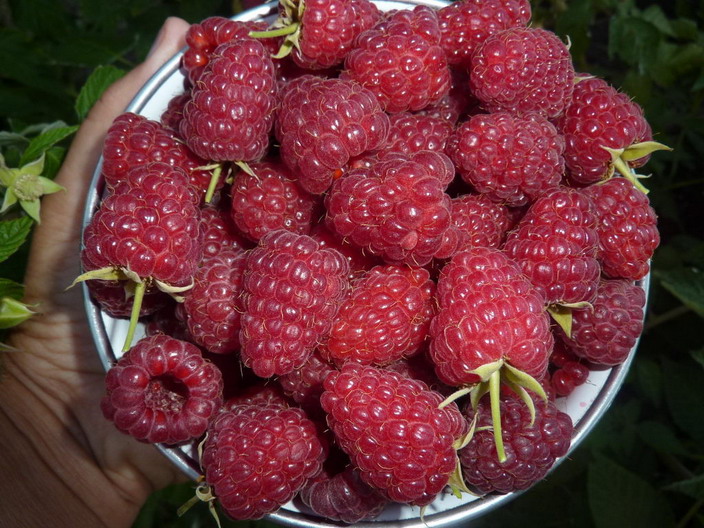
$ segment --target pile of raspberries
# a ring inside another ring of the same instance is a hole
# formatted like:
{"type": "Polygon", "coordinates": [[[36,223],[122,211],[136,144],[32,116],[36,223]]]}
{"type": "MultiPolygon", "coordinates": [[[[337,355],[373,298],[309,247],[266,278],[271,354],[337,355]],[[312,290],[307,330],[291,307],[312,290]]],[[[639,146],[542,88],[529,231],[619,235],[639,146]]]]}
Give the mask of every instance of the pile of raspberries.
{"type": "Polygon", "coordinates": [[[181,64],[185,91],[172,97],[159,122],[127,111],[114,120],[103,145],[101,204],[83,233],[82,277],[103,313],[131,321],[122,356],[108,371],[101,411],[121,431],[143,442],[197,447],[203,475],[199,490],[232,519],[259,519],[293,500],[302,511],[345,524],[376,517],[392,502],[424,508],[444,493],[502,494],[527,488],[541,479],[570,446],[574,423],[555,404],[587,379],[590,371],[619,365],[628,358],[643,329],[645,295],[641,284],[659,240],[656,216],[636,172],[661,145],[655,142],[640,106],[604,80],[574,69],[567,45],[552,32],[532,26],[529,0],[459,0],[438,10],[421,5],[382,13],[370,0],[282,0],[274,24],[211,17],[191,26],[181,64]]]}

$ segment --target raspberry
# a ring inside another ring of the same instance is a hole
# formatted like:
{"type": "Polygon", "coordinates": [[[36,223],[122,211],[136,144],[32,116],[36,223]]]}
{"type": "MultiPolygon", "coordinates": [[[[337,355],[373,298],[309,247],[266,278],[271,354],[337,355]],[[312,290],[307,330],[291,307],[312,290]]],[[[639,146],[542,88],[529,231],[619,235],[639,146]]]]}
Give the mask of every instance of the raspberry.
{"type": "Polygon", "coordinates": [[[509,210],[503,205],[495,203],[483,194],[466,194],[451,199],[451,213],[452,223],[458,231],[460,237],[458,251],[478,246],[496,248],[500,246],[510,225],[509,210]]]}
{"type": "Polygon", "coordinates": [[[392,265],[375,266],[352,284],[350,294],[343,303],[334,322],[329,336],[319,349],[322,359],[341,365],[348,361],[382,366],[419,351],[425,340],[429,324],[434,312],[434,295],[435,286],[426,269],[392,265]]]}
{"type": "Polygon", "coordinates": [[[310,356],[306,361],[301,368],[292,371],[279,377],[278,380],[285,394],[290,397],[312,416],[317,416],[320,412],[320,396],[323,391],[323,383],[328,374],[335,370],[330,364],[323,360],[317,349],[310,356]]]}
{"type": "Polygon", "coordinates": [[[326,191],[334,179],[353,156],[357,156],[368,150],[374,150],[382,147],[388,135],[389,121],[370,91],[350,81],[321,78],[309,75],[305,75],[286,84],[282,90],[275,128],[276,137],[281,143],[280,155],[285,164],[295,173],[299,173],[299,184],[307,191],[314,194],[321,194],[326,191]]]}
{"type": "Polygon", "coordinates": [[[201,229],[203,233],[203,258],[209,258],[217,255],[222,251],[244,251],[250,247],[251,243],[245,239],[233,223],[229,210],[224,207],[227,204],[222,203],[218,205],[206,204],[201,209],[201,229]]]}
{"type": "Polygon", "coordinates": [[[361,34],[362,32],[375,26],[383,16],[379,8],[371,0],[351,0],[351,6],[354,12],[353,22],[354,28],[355,38],[361,34]]]}
{"type": "Polygon", "coordinates": [[[532,12],[529,0],[460,0],[438,10],[438,15],[442,37],[441,43],[445,51],[449,64],[468,64],[474,51],[478,47],[491,35],[512,27],[525,27],[531,19],[532,12]]]}
{"type": "Polygon", "coordinates": [[[471,90],[489,112],[508,112],[516,115],[536,111],[548,118],[555,118],[561,114],[571,99],[575,75],[569,51],[564,43],[552,32],[539,28],[521,28],[517,27],[505,30],[490,36],[476,49],[472,56],[469,69],[471,90]]]}
{"type": "Polygon", "coordinates": [[[422,109],[417,111],[416,114],[428,116],[446,120],[454,127],[472,106],[478,104],[471,94],[467,89],[468,82],[468,74],[463,70],[452,68],[450,69],[451,79],[451,85],[448,93],[436,102],[428,105],[422,109]]]}
{"type": "Polygon", "coordinates": [[[152,336],[159,334],[164,334],[179,340],[193,343],[193,340],[189,333],[185,321],[185,314],[183,310],[183,303],[172,302],[150,315],[150,316],[145,322],[145,335],[152,336]]]}
{"type": "Polygon", "coordinates": [[[180,123],[183,117],[183,111],[187,102],[191,99],[190,87],[188,90],[181,94],[174,96],[169,101],[166,109],[162,114],[160,118],[160,122],[162,126],[171,131],[174,135],[178,135],[179,131],[180,123]]]}
{"type": "Polygon", "coordinates": [[[283,407],[276,405],[258,405],[244,404],[236,406],[231,410],[220,413],[210,426],[204,446],[201,463],[205,473],[205,481],[214,492],[220,506],[228,516],[236,520],[257,519],[276,510],[291,499],[300,491],[307,481],[321,471],[326,449],[319,436],[315,426],[300,409],[283,407]]]}
{"type": "Polygon", "coordinates": [[[507,254],[516,261],[529,279],[544,296],[548,304],[569,304],[592,301],[595,296],[601,269],[596,258],[598,247],[597,220],[592,200],[584,193],[575,189],[561,187],[544,195],[534,202],[516,228],[508,234],[504,249],[507,254]]]}
{"type": "Polygon", "coordinates": [[[355,80],[372,91],[383,108],[390,113],[421,110],[430,104],[437,102],[448,93],[450,86],[450,75],[445,56],[440,43],[441,36],[436,12],[425,6],[417,6],[412,10],[399,10],[390,14],[376,25],[360,34],[353,49],[346,56],[341,78],[355,80]]]}
{"type": "Polygon", "coordinates": [[[550,330],[550,320],[545,308],[543,298],[523,274],[517,264],[500,251],[495,249],[477,247],[457,253],[441,270],[436,293],[439,311],[431,323],[429,333],[431,338],[430,355],[439,378],[449,385],[460,386],[483,381],[483,375],[476,369],[497,362],[504,362],[535,378],[540,378],[546,371],[553,340],[550,330]]]}
{"type": "Polygon", "coordinates": [[[192,150],[202,158],[218,162],[231,161],[256,161],[265,154],[269,146],[269,134],[272,126],[276,101],[275,92],[276,86],[274,65],[264,45],[253,39],[228,41],[218,46],[196,85],[192,88],[192,98],[185,106],[183,119],[180,125],[180,134],[192,150]]]}
{"type": "Polygon", "coordinates": [[[378,490],[389,500],[421,506],[428,504],[444,489],[457,463],[454,442],[465,432],[467,424],[454,403],[439,409],[444,397],[430,389],[423,383],[393,372],[348,362],[339,372],[334,372],[325,379],[325,391],[321,397],[321,405],[328,414],[328,424],[334,433],[339,445],[360,471],[362,480],[378,490]]]}
{"type": "Polygon", "coordinates": [[[222,252],[203,260],[194,277],[194,285],[185,295],[184,308],[188,330],[194,342],[212,353],[227,354],[236,352],[239,348],[240,315],[243,310],[241,296],[243,285],[243,274],[246,262],[246,253],[231,250],[222,252]]]}
{"type": "Polygon", "coordinates": [[[460,125],[449,138],[446,151],[455,164],[461,177],[478,192],[486,195],[496,202],[515,207],[531,202],[549,190],[558,186],[564,171],[564,141],[555,128],[548,120],[536,113],[528,113],[519,117],[503,112],[476,115],[460,125]]]}
{"type": "Polygon", "coordinates": [[[318,243],[321,248],[333,248],[340,252],[347,260],[350,268],[350,279],[357,277],[379,263],[374,256],[363,253],[340,237],[334,232],[327,228],[324,223],[319,223],[314,225],[311,231],[310,236],[318,243]]]}
{"type": "Polygon", "coordinates": [[[251,174],[241,170],[234,176],[231,188],[231,207],[230,211],[232,220],[242,233],[255,242],[268,232],[278,229],[285,229],[298,234],[309,234],[312,225],[314,209],[317,204],[314,197],[301,189],[288,168],[278,161],[264,161],[250,164],[251,174]]]}
{"type": "MultiPolygon", "coordinates": [[[[465,480],[470,487],[482,494],[494,492],[505,493],[526,489],[543,478],[554,464],[556,459],[566,454],[570,446],[573,426],[570,416],[558,410],[553,402],[534,401],[535,418],[533,422],[528,408],[513,392],[502,395],[500,402],[501,427],[506,454],[506,461],[499,462],[493,437],[491,412],[489,398],[485,397],[480,400],[476,412],[478,418],[474,435],[468,445],[458,451],[465,480]]],[[[470,407],[467,411],[467,420],[473,420],[475,413],[470,407]]]]}
{"type": "Polygon", "coordinates": [[[454,176],[454,166],[444,154],[428,151],[422,151],[409,156],[398,154],[380,160],[369,169],[354,169],[333,184],[325,200],[327,212],[326,221],[328,227],[366,252],[382,257],[388,263],[403,263],[415,266],[426,265],[435,257],[450,226],[450,197],[443,191],[454,176]]]}
{"type": "Polygon", "coordinates": [[[341,472],[331,475],[324,471],[319,476],[312,480],[301,490],[300,495],[302,502],[310,508],[318,515],[330,520],[353,524],[366,519],[373,519],[381,513],[388,502],[375,490],[363,482],[360,477],[359,471],[355,468],[349,466],[341,472]]]}
{"type": "Polygon", "coordinates": [[[453,130],[452,125],[446,120],[434,117],[401,112],[390,116],[390,132],[384,150],[409,154],[424,150],[443,152],[448,138],[453,130]]]}
{"type": "Polygon", "coordinates": [[[177,444],[198,438],[205,432],[210,420],[222,404],[222,378],[219,370],[204,359],[196,346],[164,335],[157,335],[143,338],[118,360],[117,364],[110,368],[105,379],[106,393],[101,402],[101,408],[105,417],[114,423],[118,430],[143,442],[177,444]]]}
{"type": "Polygon", "coordinates": [[[230,411],[235,411],[244,405],[250,405],[262,407],[272,406],[282,408],[288,408],[293,406],[288,397],[284,394],[280,386],[267,380],[266,382],[260,381],[241,390],[226,400],[223,405],[223,410],[230,411]]]}
{"type": "Polygon", "coordinates": [[[605,274],[613,278],[641,279],[646,276],[650,268],[649,262],[660,242],[660,238],[657,226],[657,216],[650,204],[648,197],[625,178],[615,177],[601,184],[589,186],[584,191],[593,201],[599,220],[597,228],[599,239],[599,249],[598,256],[605,274]]]}
{"type": "Polygon", "coordinates": [[[349,267],[343,255],[333,249],[321,249],[313,239],[306,235],[299,235],[283,230],[269,232],[260,240],[259,246],[250,252],[247,261],[244,286],[244,312],[241,317],[241,358],[245,365],[253,369],[254,373],[261,377],[285,374],[303,365],[319,341],[327,335],[347,289],[349,267]]]}
{"type": "MultiPolygon", "coordinates": [[[[127,283],[120,281],[90,280],[87,284],[92,300],[98,304],[103,312],[112,317],[119,318],[129,318],[131,314],[134,294],[133,283],[127,283]]],[[[168,304],[170,299],[168,295],[152,287],[145,292],[139,314],[140,318],[153,314],[168,304]]]]}
{"type": "MultiPolygon", "coordinates": [[[[571,102],[558,122],[558,127],[565,138],[566,144],[565,157],[568,178],[573,182],[580,185],[585,185],[609,178],[614,171],[613,156],[604,147],[617,150],[627,148],[632,145],[653,139],[651,129],[644,116],[641,107],[627,95],[618,91],[600,78],[588,78],[579,81],[575,86],[571,102]]],[[[650,156],[627,162],[629,166],[635,168],[642,166],[650,156]]]]}
{"type": "Polygon", "coordinates": [[[573,310],[571,339],[563,335],[563,341],[574,354],[593,363],[610,366],[618,365],[624,362],[637,342],[643,330],[643,311],[645,303],[645,293],[642,288],[631,281],[623,279],[607,279],[600,282],[596,299],[592,304],[592,308],[573,310]]]}

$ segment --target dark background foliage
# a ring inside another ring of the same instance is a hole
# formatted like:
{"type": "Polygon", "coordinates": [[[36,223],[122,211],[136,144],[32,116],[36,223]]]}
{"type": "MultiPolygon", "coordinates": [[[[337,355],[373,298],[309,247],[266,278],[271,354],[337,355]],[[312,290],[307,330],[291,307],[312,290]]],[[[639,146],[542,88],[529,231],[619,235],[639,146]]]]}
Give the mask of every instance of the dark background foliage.
{"type": "MultiPolygon", "coordinates": [[[[704,338],[700,330],[704,313],[704,171],[699,157],[704,153],[704,1],[672,0],[664,4],[651,0],[533,0],[534,22],[570,39],[576,70],[601,76],[631,95],[644,109],[658,140],[674,148],[674,152],[657,152],[648,165],[650,197],[659,215],[662,243],[654,259],[646,328],[633,366],[614,404],[586,440],[543,482],[471,526],[614,527],[704,527],[704,338]]],[[[212,14],[231,15],[241,10],[241,4],[215,0],[123,0],[108,2],[89,0],[0,0],[0,149],[11,166],[43,128],[37,125],[61,121],[67,126],[79,124],[95,94],[80,90],[93,71],[91,90],[98,90],[143,59],[165,17],[173,14],[194,23],[212,14]]],[[[151,495],[133,528],[215,526],[204,505],[198,505],[179,519],[174,511],[193,494],[191,486],[178,486],[151,495]]],[[[0,294],[19,296],[27,243],[19,243],[17,252],[0,263],[0,294]]],[[[57,170],[70,138],[45,143],[49,177],[57,170]]],[[[272,526],[266,522],[223,523],[229,526],[272,526]]]]}

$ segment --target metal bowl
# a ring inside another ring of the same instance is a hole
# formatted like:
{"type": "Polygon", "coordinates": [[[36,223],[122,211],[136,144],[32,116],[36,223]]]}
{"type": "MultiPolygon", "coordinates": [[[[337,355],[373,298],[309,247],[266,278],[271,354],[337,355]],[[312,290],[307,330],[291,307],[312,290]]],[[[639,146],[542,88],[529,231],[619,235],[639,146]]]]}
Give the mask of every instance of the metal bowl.
{"type": "MultiPolygon", "coordinates": [[[[460,500],[449,492],[443,494],[427,507],[421,520],[419,508],[398,504],[389,505],[376,520],[354,524],[360,528],[420,528],[465,525],[515,498],[523,492],[476,497],[466,494],[460,500]]],[[[553,469],[579,445],[609,408],[624,380],[638,345],[637,341],[627,360],[619,366],[590,372],[587,381],[566,398],[557,398],[558,408],[572,417],[574,432],[569,452],[557,461],[553,469]]],[[[158,120],[171,98],[183,92],[183,73],[178,69],[183,50],[168,61],[140,90],[125,110],[158,120]]],[[[127,330],[127,321],[107,316],[92,299],[84,282],[83,289],[85,308],[98,354],[107,372],[122,354],[120,350],[127,330]]],[[[302,508],[292,501],[275,513],[268,515],[267,519],[282,525],[306,528],[339,528],[340,524],[327,521],[302,508]]],[[[176,447],[161,445],[155,446],[186,475],[194,480],[201,474],[195,444],[176,447]]],[[[86,202],[83,223],[85,227],[98,207],[103,186],[101,175],[102,157],[95,170],[86,202]]],[[[416,5],[424,5],[434,8],[440,8],[449,3],[442,0],[375,0],[375,4],[383,11],[411,8],[416,5]]],[[[243,12],[232,19],[243,21],[263,20],[272,21],[277,13],[277,2],[271,2],[243,12]]],[[[649,275],[639,283],[648,295],[649,275]]],[[[137,329],[135,340],[145,335],[142,326],[137,329]]]]}

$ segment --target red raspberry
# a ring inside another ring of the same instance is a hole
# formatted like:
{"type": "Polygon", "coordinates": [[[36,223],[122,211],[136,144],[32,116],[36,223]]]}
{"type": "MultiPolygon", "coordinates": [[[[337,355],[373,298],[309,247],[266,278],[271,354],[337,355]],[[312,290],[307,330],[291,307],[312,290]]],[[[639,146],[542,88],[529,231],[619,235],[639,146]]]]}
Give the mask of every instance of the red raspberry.
{"type": "Polygon", "coordinates": [[[550,375],[550,383],[557,396],[567,396],[573,392],[576,387],[585,383],[589,374],[589,370],[587,366],[577,361],[568,361],[561,367],[553,371],[550,375]]]}
{"type": "Polygon", "coordinates": [[[290,500],[300,491],[307,481],[321,471],[326,449],[319,436],[315,425],[306,417],[302,410],[274,405],[248,405],[244,404],[219,414],[210,427],[204,446],[201,464],[205,473],[205,481],[212,489],[220,506],[228,516],[236,520],[257,519],[275,511],[290,500]]]}
{"type": "Polygon", "coordinates": [[[246,262],[246,253],[231,250],[222,252],[203,260],[194,277],[194,286],[185,294],[184,307],[188,331],[194,342],[212,353],[229,354],[239,350],[240,315],[243,310],[241,295],[243,288],[243,274],[246,262]]]}
{"type": "Polygon", "coordinates": [[[205,432],[209,422],[222,404],[222,379],[219,369],[204,360],[197,346],[163,335],[157,335],[143,338],[118,360],[117,364],[110,368],[105,379],[106,393],[101,402],[101,408],[105,417],[114,423],[117,429],[143,442],[177,444],[198,438],[205,432]]]}
{"type": "Polygon", "coordinates": [[[198,168],[208,164],[192,152],[181,142],[176,139],[173,133],[157,122],[133,113],[123,113],[114,120],[106,135],[102,152],[103,158],[102,175],[108,187],[112,187],[125,178],[127,173],[131,168],[153,162],[162,162],[182,169],[188,174],[191,184],[198,195],[204,196],[211,179],[211,172],[198,168]]]}
{"type": "Polygon", "coordinates": [[[253,385],[248,386],[227,399],[224,403],[222,409],[228,411],[236,411],[243,406],[255,406],[264,407],[271,406],[283,408],[287,408],[292,407],[292,402],[284,393],[281,387],[275,381],[269,380],[257,382],[253,385]]]}
{"type": "Polygon", "coordinates": [[[234,176],[231,188],[231,207],[230,211],[232,220],[242,233],[255,242],[267,233],[277,229],[285,229],[298,234],[309,234],[313,220],[314,209],[317,203],[314,197],[299,187],[291,171],[281,163],[273,160],[250,164],[251,174],[241,170],[234,176]]]}
{"type": "Polygon", "coordinates": [[[453,225],[457,228],[460,236],[458,251],[478,246],[496,248],[500,246],[510,226],[509,210],[503,205],[495,203],[483,194],[465,194],[452,199],[451,204],[451,216],[453,225]]]}
{"type": "Polygon", "coordinates": [[[319,476],[312,480],[301,490],[300,495],[302,502],[317,514],[329,520],[352,524],[364,520],[375,519],[389,502],[374,489],[363,482],[357,469],[349,465],[342,471],[332,475],[324,471],[319,476]]]}
{"type": "Polygon", "coordinates": [[[597,228],[599,236],[599,249],[598,256],[605,274],[613,278],[625,278],[636,280],[646,276],[650,268],[649,262],[660,242],[656,213],[651,206],[648,197],[625,178],[615,177],[601,184],[593,185],[583,191],[592,198],[599,221],[597,228]]]}
{"type": "Polygon", "coordinates": [[[183,111],[187,102],[189,101],[191,97],[190,88],[183,93],[172,97],[169,101],[166,109],[162,114],[160,118],[160,123],[166,128],[172,131],[174,135],[177,135],[180,127],[180,123],[183,117],[183,111]]]}
{"type": "MultiPolygon", "coordinates": [[[[459,451],[459,455],[465,480],[469,487],[483,494],[494,492],[507,493],[525,489],[543,479],[558,458],[566,454],[570,446],[573,428],[570,416],[558,410],[552,401],[547,402],[534,398],[535,418],[533,422],[528,408],[514,393],[507,393],[501,396],[500,409],[502,434],[507,458],[504,462],[499,462],[492,431],[492,420],[489,398],[485,397],[480,401],[476,411],[478,418],[474,435],[468,445],[459,451]]],[[[475,414],[470,407],[467,411],[467,419],[472,420],[475,414]]]]}
{"type": "Polygon", "coordinates": [[[467,112],[473,106],[478,103],[467,89],[468,81],[468,75],[466,71],[454,68],[450,68],[451,80],[451,84],[449,92],[436,102],[430,104],[424,108],[415,113],[446,120],[451,123],[454,127],[457,123],[467,112]]]}
{"type": "Polygon", "coordinates": [[[219,162],[230,161],[256,161],[264,155],[269,146],[269,135],[272,127],[276,100],[275,92],[276,86],[274,65],[264,45],[253,39],[228,41],[218,47],[199,80],[192,90],[192,98],[185,106],[183,119],[180,126],[180,135],[194,152],[205,159],[219,162]]]}
{"type": "Polygon", "coordinates": [[[443,396],[431,390],[423,383],[386,370],[349,363],[325,379],[325,391],[321,397],[321,404],[328,415],[328,424],[334,433],[339,445],[360,471],[362,480],[378,490],[391,501],[423,506],[432,502],[448,483],[451,473],[455,470],[457,462],[454,442],[465,432],[467,424],[454,403],[439,409],[443,396]]]}
{"type": "Polygon", "coordinates": [[[441,43],[445,51],[449,64],[468,64],[474,51],[478,47],[491,35],[512,27],[525,27],[531,19],[532,12],[529,0],[459,0],[438,10],[438,15],[442,37],[441,43]]]}
{"type": "Polygon", "coordinates": [[[553,32],[539,28],[517,28],[504,30],[489,37],[475,50],[470,62],[470,85],[473,93],[489,112],[509,112],[515,114],[538,112],[551,119],[560,115],[570,101],[574,87],[575,74],[568,48],[553,32]]]}
{"type": "Polygon", "coordinates": [[[355,80],[373,92],[381,105],[387,112],[416,111],[438,101],[449,92],[450,84],[450,75],[445,55],[440,44],[441,35],[436,12],[427,6],[417,6],[412,10],[400,10],[393,12],[370,29],[360,34],[353,49],[348,53],[341,77],[355,80]]]}
{"type": "Polygon", "coordinates": [[[323,391],[323,383],[328,374],[335,370],[331,365],[322,359],[318,351],[316,349],[301,367],[279,377],[278,380],[285,394],[291,398],[308,412],[309,416],[317,416],[320,412],[320,396],[323,391]]]}
{"type": "Polygon", "coordinates": [[[299,183],[307,191],[314,194],[321,194],[326,191],[334,179],[353,156],[357,156],[368,150],[376,150],[383,146],[388,134],[389,120],[370,91],[350,81],[305,75],[286,84],[282,91],[275,129],[276,137],[281,143],[280,157],[294,173],[299,173],[299,183]]]}
{"type": "Polygon", "coordinates": [[[201,209],[201,229],[203,233],[203,259],[216,256],[222,251],[244,251],[250,248],[251,243],[244,238],[233,222],[229,210],[224,207],[227,204],[221,203],[217,205],[211,204],[205,204],[201,209]]]}
{"type": "Polygon", "coordinates": [[[475,370],[501,360],[537,379],[546,372],[553,343],[549,319],[542,297],[523,274],[517,264],[497,249],[477,247],[456,254],[442,269],[437,286],[438,313],[431,323],[429,333],[431,338],[430,355],[440,379],[449,385],[460,386],[479,382],[483,378],[475,370]]]}
{"type": "Polygon", "coordinates": [[[382,366],[418,352],[425,341],[429,324],[434,312],[434,298],[435,285],[426,269],[405,267],[394,265],[375,266],[352,284],[350,293],[341,306],[328,338],[318,349],[323,359],[341,365],[349,361],[382,366]]]}
{"type": "Polygon", "coordinates": [[[450,226],[450,198],[444,191],[454,176],[454,166],[444,154],[428,151],[422,151],[409,156],[398,154],[382,159],[369,169],[354,169],[333,184],[325,200],[327,212],[326,220],[328,227],[366,252],[379,256],[389,263],[403,263],[415,266],[426,265],[436,256],[450,226]]]}
{"type": "Polygon", "coordinates": [[[446,120],[436,117],[401,112],[390,116],[390,132],[384,150],[409,154],[424,150],[443,152],[448,138],[453,130],[452,124],[446,120]]]}
{"type": "Polygon", "coordinates": [[[318,223],[313,226],[310,235],[322,248],[333,248],[340,252],[347,260],[350,268],[350,279],[357,277],[370,269],[375,265],[380,264],[374,256],[366,254],[360,251],[354,246],[350,244],[334,232],[327,228],[324,223],[318,223]]]}
{"type": "Polygon", "coordinates": [[[299,235],[283,230],[269,232],[261,239],[258,246],[249,253],[245,274],[244,312],[241,318],[241,357],[245,365],[253,369],[255,374],[264,378],[288,373],[304,364],[319,341],[327,335],[346,292],[349,269],[346,258],[334,249],[321,249],[313,239],[306,235],[299,235]]]}
{"type": "Polygon", "coordinates": [[[637,342],[643,330],[643,313],[645,302],[645,293],[643,289],[631,281],[623,279],[601,280],[596,299],[592,304],[592,308],[573,310],[571,339],[563,335],[563,341],[574,354],[595,364],[614,366],[624,362],[637,342]]]}
{"type": "MultiPolygon", "coordinates": [[[[90,280],[86,283],[92,299],[98,304],[103,312],[112,317],[119,318],[129,318],[131,314],[134,294],[133,283],[122,281],[90,280]]],[[[151,286],[144,295],[139,314],[140,318],[153,314],[169,304],[170,299],[168,295],[151,286]]]]}
{"type": "Polygon", "coordinates": [[[501,112],[500,113],[475,115],[458,127],[448,140],[446,151],[455,164],[461,177],[478,192],[486,195],[494,201],[510,206],[519,206],[531,202],[549,190],[558,186],[564,171],[564,140],[549,121],[537,113],[528,113],[520,117],[501,112]]]}
{"type": "Polygon", "coordinates": [[[189,333],[185,321],[185,314],[183,310],[183,303],[180,303],[173,301],[152,314],[145,322],[145,332],[147,336],[153,336],[159,334],[164,334],[179,340],[193,343],[193,340],[189,333]]]}
{"type": "Polygon", "coordinates": [[[516,228],[508,234],[504,249],[509,256],[516,260],[527,277],[543,295],[548,304],[568,304],[592,301],[596,293],[600,274],[600,267],[596,258],[599,243],[596,213],[591,199],[581,191],[562,187],[545,194],[534,202],[516,228]]]}
{"type": "MultiPolygon", "coordinates": [[[[596,78],[588,78],[579,81],[575,86],[572,99],[558,123],[558,127],[564,136],[566,143],[565,158],[569,179],[576,184],[583,185],[594,183],[611,176],[614,171],[612,154],[603,148],[624,149],[634,144],[652,140],[652,134],[650,126],[644,117],[642,108],[627,95],[620,92],[603,80],[596,78]]],[[[642,158],[628,162],[629,166],[636,168],[642,166],[649,159],[649,155],[642,158]]]]}
{"type": "Polygon", "coordinates": [[[371,0],[351,0],[351,6],[354,12],[353,24],[356,37],[360,35],[362,32],[373,27],[379,22],[383,15],[379,8],[371,0]]]}

